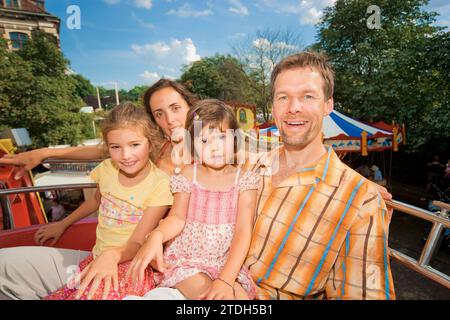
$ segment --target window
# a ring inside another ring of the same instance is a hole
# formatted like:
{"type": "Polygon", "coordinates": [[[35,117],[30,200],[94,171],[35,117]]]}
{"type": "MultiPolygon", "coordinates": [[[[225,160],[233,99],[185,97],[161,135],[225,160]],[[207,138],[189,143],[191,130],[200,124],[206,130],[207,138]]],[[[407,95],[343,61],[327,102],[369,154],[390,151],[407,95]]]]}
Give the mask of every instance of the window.
{"type": "Polygon", "coordinates": [[[244,109],[240,109],[239,114],[239,120],[241,123],[245,123],[247,122],[246,113],[244,109]]]}
{"type": "Polygon", "coordinates": [[[18,8],[20,7],[19,2],[19,0],[4,0],[4,6],[8,8],[18,8]]]}
{"type": "Polygon", "coordinates": [[[28,39],[28,35],[24,33],[15,32],[11,32],[10,34],[10,38],[12,45],[13,49],[18,49],[22,48],[25,43],[28,39]]]}

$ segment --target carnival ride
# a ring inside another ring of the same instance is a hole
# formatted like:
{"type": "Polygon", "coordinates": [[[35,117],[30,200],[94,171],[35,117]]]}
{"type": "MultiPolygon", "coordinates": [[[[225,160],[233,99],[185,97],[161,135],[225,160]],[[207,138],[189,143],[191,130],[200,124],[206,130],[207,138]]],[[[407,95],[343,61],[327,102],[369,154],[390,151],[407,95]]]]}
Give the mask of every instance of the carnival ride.
{"type": "MultiPolygon", "coordinates": [[[[0,231],[0,248],[20,246],[31,246],[36,245],[34,241],[34,234],[42,225],[47,222],[43,208],[37,193],[52,190],[67,190],[96,188],[96,183],[85,183],[41,186],[32,186],[32,176],[27,176],[20,180],[16,181],[13,176],[14,169],[9,166],[0,166],[0,231]]],[[[450,205],[440,202],[434,203],[440,208],[440,212],[432,212],[394,200],[386,202],[396,210],[423,219],[431,223],[432,227],[418,260],[399,251],[389,248],[390,257],[397,260],[409,268],[450,289],[450,276],[435,269],[430,265],[431,259],[438,246],[444,229],[450,229],[450,220],[448,216],[450,205]]],[[[360,151],[364,151],[364,132],[368,132],[367,137],[367,151],[376,148],[393,148],[400,143],[404,143],[404,129],[394,126],[390,132],[390,126],[383,124],[358,126],[358,132],[355,124],[349,121],[350,125],[344,126],[340,121],[335,121],[334,132],[337,132],[337,127],[354,128],[352,136],[348,136],[345,140],[341,133],[334,135],[325,133],[325,140],[332,145],[338,143],[337,147],[341,147],[341,152],[355,149],[358,145],[360,151]],[[339,141],[346,141],[346,150],[339,141]],[[355,133],[360,133],[359,144],[356,143],[358,139],[355,133]],[[348,141],[356,141],[350,145],[348,141]]],[[[83,250],[91,250],[95,242],[95,231],[97,223],[97,218],[86,218],[68,228],[61,238],[55,243],[54,247],[83,250]]],[[[6,153],[10,153],[12,149],[12,144],[4,143],[0,151],[0,156],[6,153]]],[[[82,163],[86,161],[73,161],[69,160],[57,161],[53,160],[52,163],[82,163]]],[[[349,120],[340,114],[334,113],[345,121],[349,120]]]]}

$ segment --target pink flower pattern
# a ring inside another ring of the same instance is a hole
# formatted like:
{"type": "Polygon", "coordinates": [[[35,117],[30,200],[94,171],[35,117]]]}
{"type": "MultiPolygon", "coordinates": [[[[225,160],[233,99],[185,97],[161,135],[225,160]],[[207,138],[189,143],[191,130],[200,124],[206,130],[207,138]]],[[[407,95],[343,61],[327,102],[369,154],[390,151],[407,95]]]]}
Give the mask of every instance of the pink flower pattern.
{"type": "Polygon", "coordinates": [[[141,219],[143,214],[143,210],[137,207],[132,204],[121,199],[115,197],[109,193],[105,193],[107,194],[102,194],[99,213],[100,212],[101,214],[99,218],[104,220],[107,225],[112,226],[120,226],[126,223],[137,224],[141,219]]]}

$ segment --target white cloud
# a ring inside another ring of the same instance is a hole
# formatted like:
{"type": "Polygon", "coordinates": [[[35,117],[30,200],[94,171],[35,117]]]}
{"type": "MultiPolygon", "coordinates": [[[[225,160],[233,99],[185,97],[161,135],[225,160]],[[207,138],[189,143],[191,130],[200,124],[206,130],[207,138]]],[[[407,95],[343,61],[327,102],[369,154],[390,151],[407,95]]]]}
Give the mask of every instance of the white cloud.
{"type": "Polygon", "coordinates": [[[162,77],[157,73],[155,72],[151,72],[147,70],[145,70],[141,75],[140,73],[140,77],[144,79],[145,82],[150,85],[154,83],[162,77]]]}
{"type": "Polygon", "coordinates": [[[104,0],[102,1],[109,5],[119,4],[118,3],[122,0],[104,0]]]}
{"type": "Polygon", "coordinates": [[[154,43],[141,45],[132,45],[132,49],[135,53],[140,54],[145,54],[151,52],[157,55],[162,55],[165,53],[170,51],[171,49],[168,45],[163,42],[158,42],[154,43]]]}
{"type": "Polygon", "coordinates": [[[447,0],[443,1],[439,1],[434,0],[436,1],[430,1],[429,5],[428,6],[431,12],[432,11],[436,12],[440,15],[436,17],[436,21],[437,20],[435,24],[439,26],[449,27],[450,25],[450,21],[448,18],[450,15],[450,5],[447,0]]]}
{"type": "Polygon", "coordinates": [[[259,39],[255,39],[252,43],[252,46],[257,49],[265,50],[266,51],[274,47],[279,49],[294,50],[299,50],[298,46],[287,44],[288,43],[282,41],[280,42],[271,43],[268,39],[264,38],[257,38],[259,39]]]}
{"type": "Polygon", "coordinates": [[[325,7],[334,5],[337,0],[297,0],[295,3],[291,1],[265,0],[260,0],[259,5],[273,10],[279,14],[295,14],[299,16],[299,20],[300,24],[316,24],[320,19],[322,15],[322,12],[325,7]]]}
{"type": "Polygon", "coordinates": [[[229,8],[230,13],[231,12],[239,15],[246,16],[249,14],[247,7],[246,7],[238,0],[228,0],[228,2],[233,6],[229,8]]]}
{"type": "Polygon", "coordinates": [[[136,54],[143,55],[153,55],[155,58],[160,59],[171,58],[176,59],[180,62],[185,63],[190,63],[199,60],[200,56],[196,52],[196,48],[193,42],[189,37],[184,40],[180,40],[174,39],[170,43],[160,42],[152,43],[141,45],[132,45],[132,49],[136,54]]]}
{"type": "Polygon", "coordinates": [[[167,67],[162,65],[158,65],[158,69],[162,70],[163,71],[167,71],[172,73],[176,73],[176,72],[175,68],[167,67]]]}
{"type": "MultiPolygon", "coordinates": [[[[152,8],[153,0],[133,0],[133,5],[138,8],[150,9],[152,8]]],[[[101,0],[104,2],[109,5],[113,5],[117,4],[121,2],[121,0],[101,0]]]]}
{"type": "Polygon", "coordinates": [[[138,23],[141,27],[149,29],[153,29],[154,27],[154,25],[152,23],[146,22],[141,19],[133,12],[131,14],[133,19],[138,22],[138,23]]]}
{"type": "Polygon", "coordinates": [[[134,5],[139,8],[150,9],[152,8],[152,0],[134,0],[134,5]]]}
{"type": "MultiPolygon", "coordinates": [[[[162,41],[158,42],[143,44],[134,44],[131,48],[134,55],[142,58],[144,63],[150,68],[154,70],[158,69],[164,73],[164,77],[169,78],[174,78],[172,74],[176,74],[176,70],[181,70],[182,65],[187,65],[195,61],[200,60],[200,56],[197,52],[197,48],[191,38],[187,38],[183,40],[174,39],[167,42],[162,41]],[[170,76],[166,75],[166,73],[171,74],[170,76]]],[[[149,77],[151,76],[148,72],[145,76],[149,77]]]]}
{"type": "Polygon", "coordinates": [[[212,5],[208,4],[208,9],[200,10],[201,11],[195,10],[187,3],[185,3],[185,4],[177,9],[177,10],[172,9],[166,14],[172,15],[176,15],[176,16],[184,18],[189,17],[194,17],[209,16],[213,14],[213,11],[211,10],[211,6],[212,5]]]}

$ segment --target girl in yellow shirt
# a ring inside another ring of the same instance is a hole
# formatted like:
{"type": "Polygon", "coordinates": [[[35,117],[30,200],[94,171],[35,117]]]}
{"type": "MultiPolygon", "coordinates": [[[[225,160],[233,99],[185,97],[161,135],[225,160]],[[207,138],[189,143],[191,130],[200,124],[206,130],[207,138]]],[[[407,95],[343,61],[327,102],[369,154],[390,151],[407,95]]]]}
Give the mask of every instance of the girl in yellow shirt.
{"type": "Polygon", "coordinates": [[[58,238],[68,226],[98,210],[99,214],[95,245],[91,254],[79,264],[80,273],[78,278],[45,298],[51,300],[86,299],[121,299],[126,295],[142,295],[154,287],[153,274],[151,268],[146,269],[145,280],[136,285],[124,279],[129,263],[145,240],[145,235],[155,228],[172,204],[173,199],[169,187],[169,180],[167,175],[156,167],[150,160],[150,153],[160,139],[160,135],[151,123],[149,118],[144,110],[129,103],[115,107],[102,124],[102,133],[106,147],[111,158],[103,161],[91,173],[91,178],[99,184],[95,195],[80,206],[76,211],[60,222],[47,226],[37,236],[58,238]]]}

